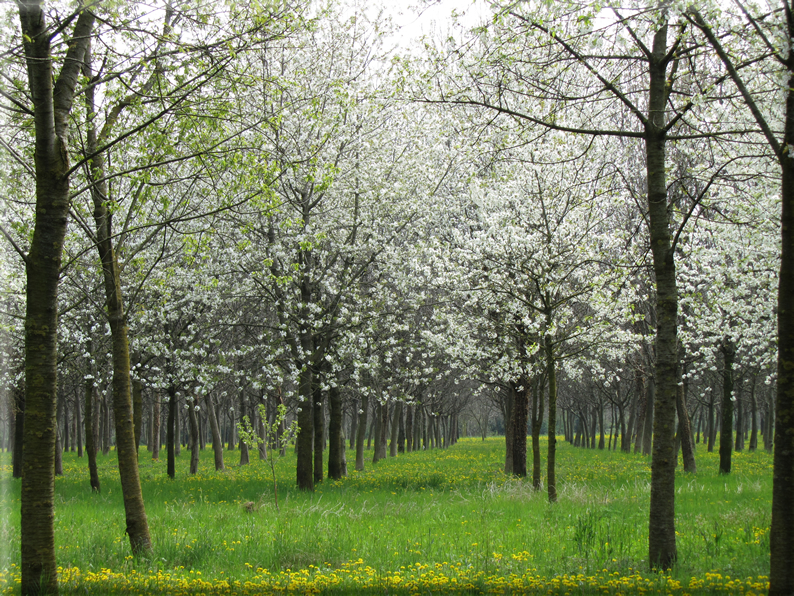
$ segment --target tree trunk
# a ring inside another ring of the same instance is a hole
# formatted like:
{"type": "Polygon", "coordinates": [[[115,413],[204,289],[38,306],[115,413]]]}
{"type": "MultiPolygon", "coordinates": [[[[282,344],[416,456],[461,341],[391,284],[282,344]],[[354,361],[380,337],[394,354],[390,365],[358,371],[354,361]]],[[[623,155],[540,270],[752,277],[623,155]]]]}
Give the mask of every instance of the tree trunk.
{"type": "Polygon", "coordinates": [[[360,409],[358,413],[358,423],[356,439],[356,454],[355,467],[356,471],[364,471],[364,445],[367,425],[368,411],[369,406],[368,401],[368,397],[365,395],[361,397],[360,409]]]}
{"type": "MultiPolygon", "coordinates": [[[[240,436],[239,441],[240,458],[239,463],[240,466],[247,465],[250,463],[249,448],[246,442],[240,436]]],[[[239,399],[239,420],[242,421],[248,415],[244,393],[240,390],[239,399]]]]}
{"type": "Polygon", "coordinates": [[[651,454],[653,439],[653,425],[655,406],[655,401],[656,383],[652,376],[646,384],[646,389],[647,393],[643,434],[642,435],[643,439],[642,454],[647,456],[651,454]]]}
{"type": "Polygon", "coordinates": [[[217,414],[213,402],[211,395],[207,393],[205,400],[212,438],[212,444],[214,456],[215,471],[224,470],[223,443],[217,418],[217,414]]]}
{"type": "Polygon", "coordinates": [[[305,491],[314,491],[313,462],[314,430],[314,416],[312,404],[312,372],[309,366],[305,365],[299,375],[299,393],[303,400],[299,403],[298,418],[298,424],[299,428],[296,441],[297,460],[296,467],[296,476],[298,489],[305,491]]]}
{"type": "Polygon", "coordinates": [[[199,450],[199,440],[200,442],[198,420],[196,409],[196,401],[188,401],[189,406],[188,410],[190,450],[191,455],[190,459],[189,474],[194,476],[198,471],[200,448],[199,450]]]}
{"type": "Polygon", "coordinates": [[[406,449],[407,435],[406,431],[405,418],[402,414],[402,410],[408,410],[407,406],[404,406],[402,401],[400,407],[401,413],[398,419],[399,420],[398,439],[398,453],[406,453],[406,449]]]}
{"type": "Polygon", "coordinates": [[[110,433],[110,409],[107,398],[107,392],[100,392],[99,409],[101,418],[100,419],[100,432],[103,455],[108,455],[110,450],[110,444],[111,440],[110,433]]]}
{"type": "Polygon", "coordinates": [[[56,432],[58,297],[63,248],[71,202],[69,194],[68,122],[80,68],[95,19],[91,10],[80,10],[71,38],[63,40],[67,53],[60,73],[55,81],[50,46],[51,32],[39,1],[21,0],[18,6],[28,78],[28,88],[34,111],[36,190],[35,222],[26,267],[25,360],[25,413],[21,491],[21,595],[26,596],[43,593],[58,594],[58,589],[54,537],[54,461],[56,432]]]}
{"type": "Polygon", "coordinates": [[[134,437],[136,453],[139,451],[140,441],[142,429],[143,407],[143,400],[142,398],[143,386],[141,381],[136,379],[132,381],[132,393],[133,419],[134,437]]]}
{"type": "Polygon", "coordinates": [[[315,379],[312,398],[314,433],[314,450],[313,475],[315,484],[322,482],[324,477],[324,464],[323,460],[324,444],[325,441],[324,436],[325,419],[323,409],[323,393],[320,388],[319,383],[319,379],[315,379]]]}
{"type": "MultiPolygon", "coordinates": [[[[598,444],[598,450],[605,450],[605,439],[604,416],[604,404],[600,402],[597,406],[598,423],[600,436],[598,444]]],[[[611,438],[610,443],[611,445],[611,438]]]]}
{"type": "Polygon", "coordinates": [[[645,429],[646,413],[646,409],[653,406],[648,403],[644,372],[638,371],[637,376],[638,409],[637,416],[635,420],[635,433],[634,454],[642,452],[643,438],[645,429]]]}
{"type": "Polygon", "coordinates": [[[179,457],[181,453],[181,447],[182,443],[181,438],[181,428],[180,411],[178,407],[175,411],[174,422],[174,456],[179,457]]]}
{"type": "Polygon", "coordinates": [[[651,468],[651,492],[649,512],[649,563],[651,568],[670,569],[677,559],[675,528],[675,430],[678,359],[677,321],[678,313],[678,299],[667,195],[665,148],[665,110],[670,89],[666,71],[672,57],[667,54],[667,23],[663,22],[654,35],[652,50],[648,58],[649,78],[648,108],[645,133],[648,201],[648,220],[657,298],[657,324],[655,344],[655,398],[653,406],[653,446],[651,468]]]}
{"type": "Polygon", "coordinates": [[[78,458],[82,458],[84,454],[83,433],[83,424],[81,410],[81,404],[80,399],[76,397],[75,402],[75,437],[77,444],[77,454],[78,458]]]}
{"type": "Polygon", "coordinates": [[[679,433],[680,437],[684,471],[691,473],[696,473],[696,466],[690,420],[687,407],[686,398],[686,382],[678,387],[676,398],[676,404],[679,423],[679,433]]]}
{"type": "Polygon", "coordinates": [[[724,359],[723,375],[722,408],[719,454],[720,455],[719,474],[729,474],[731,470],[731,460],[733,445],[733,367],[735,356],[735,350],[732,343],[726,339],[723,344],[721,349],[724,359]]]}
{"type": "Polygon", "coordinates": [[[513,442],[512,447],[513,452],[512,459],[513,466],[512,474],[518,477],[523,478],[527,476],[526,454],[527,452],[527,429],[529,398],[530,387],[528,379],[521,377],[517,384],[511,383],[511,391],[513,394],[513,400],[512,417],[511,421],[513,442]]]}
{"type": "Polygon", "coordinates": [[[716,434],[715,429],[714,402],[713,392],[710,395],[710,400],[708,406],[708,412],[707,429],[708,437],[707,450],[709,453],[713,452],[716,434]]]}
{"type": "Polygon", "coordinates": [[[375,431],[373,457],[373,464],[386,457],[386,450],[388,427],[388,411],[389,407],[388,403],[378,403],[376,410],[375,431]]]}
{"type": "Polygon", "coordinates": [[[396,457],[398,449],[398,440],[401,423],[403,402],[401,401],[396,401],[393,409],[391,429],[391,434],[389,446],[389,457],[396,457]]]}
{"type": "Polygon", "coordinates": [[[57,399],[56,414],[56,446],[54,468],[54,472],[56,476],[63,475],[63,464],[62,460],[63,446],[63,435],[61,429],[63,425],[63,419],[64,399],[62,393],[59,392],[57,399]]]}
{"type": "Polygon", "coordinates": [[[342,399],[340,390],[338,386],[332,386],[329,390],[329,445],[328,478],[336,480],[341,479],[343,475],[342,459],[344,447],[344,442],[342,430],[343,424],[342,399]]]}
{"type": "Polygon", "coordinates": [[[738,452],[742,451],[744,447],[744,415],[740,390],[737,386],[736,391],[737,396],[735,401],[736,407],[736,429],[734,443],[734,450],[738,452]]]}
{"type": "Polygon", "coordinates": [[[751,431],[748,449],[751,453],[757,450],[758,442],[758,406],[756,392],[756,386],[757,376],[753,375],[752,383],[750,393],[750,400],[751,410],[750,414],[751,418],[751,431]]]}
{"type": "Polygon", "coordinates": [[[14,444],[12,462],[12,474],[13,478],[22,478],[22,473],[24,446],[23,448],[24,430],[25,404],[25,390],[20,387],[14,387],[14,406],[15,410],[14,427],[14,444]]]}
{"type": "Polygon", "coordinates": [[[175,430],[177,414],[177,403],[176,390],[174,386],[170,386],[167,391],[169,399],[168,404],[167,424],[166,433],[167,465],[167,474],[171,479],[175,479],[175,430]]]}
{"type": "MultiPolygon", "coordinates": [[[[640,394],[638,391],[632,398],[630,404],[629,419],[627,424],[626,435],[621,438],[621,450],[626,453],[631,453],[631,446],[635,427],[637,404],[640,398],[640,394]]],[[[641,373],[638,371],[636,376],[640,377],[641,373]]]]}
{"type": "Polygon", "coordinates": [[[503,408],[505,432],[505,442],[506,446],[505,455],[505,463],[504,470],[505,474],[513,474],[514,469],[513,458],[514,454],[513,443],[513,436],[514,428],[512,423],[513,415],[513,392],[511,388],[502,389],[504,395],[503,408]]]}
{"type": "Polygon", "coordinates": [[[415,405],[409,404],[406,409],[405,423],[406,445],[406,452],[412,452],[414,449],[414,413],[415,405]]]}
{"type": "Polygon", "coordinates": [[[545,384],[536,378],[532,384],[532,400],[531,419],[533,462],[533,489],[539,490],[541,486],[541,473],[540,434],[545,406],[544,402],[545,388],[545,384]]]}
{"type": "Polygon", "coordinates": [[[152,459],[156,461],[159,460],[159,456],[161,445],[161,409],[160,394],[158,390],[154,397],[152,407],[152,424],[151,433],[152,459]]]}
{"type": "MultiPolygon", "coordinates": [[[[550,503],[554,503],[557,501],[556,478],[556,424],[557,402],[557,391],[556,368],[553,344],[553,338],[547,333],[544,339],[544,347],[548,380],[548,390],[549,394],[548,403],[548,447],[547,470],[547,484],[548,498],[550,503]]],[[[550,321],[547,320],[547,327],[550,327],[550,321]]]]}
{"type": "Polygon", "coordinates": [[[356,402],[354,399],[353,406],[353,412],[351,413],[350,424],[349,449],[355,451],[356,446],[356,442],[358,431],[358,421],[359,417],[358,412],[356,406],[356,402]]]}
{"type": "MultiPolygon", "coordinates": [[[[103,153],[97,151],[99,145],[93,121],[96,111],[94,103],[95,85],[88,85],[85,92],[86,104],[90,124],[86,128],[86,152],[92,156],[89,167],[96,233],[96,243],[102,268],[107,313],[111,334],[111,348],[113,372],[112,387],[117,457],[126,517],[126,529],[134,556],[151,552],[151,542],[142,494],[138,467],[136,430],[130,369],[129,345],[126,316],[124,309],[119,265],[113,242],[111,215],[112,200],[107,183],[103,153]]],[[[92,79],[90,42],[85,54],[84,73],[88,79],[92,79]]],[[[140,429],[141,403],[139,394],[137,421],[140,429]]],[[[106,427],[109,433],[109,423],[106,427]]]]}
{"type": "Polygon", "coordinates": [[[767,411],[767,422],[765,432],[765,450],[772,452],[774,447],[775,425],[775,408],[776,401],[774,395],[770,394],[768,398],[767,411]]]}
{"type": "Polygon", "coordinates": [[[94,429],[95,424],[94,417],[94,407],[96,390],[94,378],[89,378],[85,380],[85,420],[86,451],[88,461],[90,485],[93,492],[99,493],[101,490],[96,458],[97,452],[94,429]]]}
{"type": "MultiPolygon", "coordinates": [[[[794,594],[794,510],[791,506],[791,496],[794,492],[794,164],[790,154],[790,145],[794,136],[794,74],[794,52],[788,51],[786,55],[786,67],[788,71],[784,141],[778,157],[782,167],[781,250],[777,311],[778,336],[777,390],[774,444],[774,461],[772,511],[770,538],[771,561],[769,594],[794,594]]],[[[787,1],[785,8],[787,31],[787,39],[794,37],[794,21],[791,15],[791,7],[787,1]]]]}

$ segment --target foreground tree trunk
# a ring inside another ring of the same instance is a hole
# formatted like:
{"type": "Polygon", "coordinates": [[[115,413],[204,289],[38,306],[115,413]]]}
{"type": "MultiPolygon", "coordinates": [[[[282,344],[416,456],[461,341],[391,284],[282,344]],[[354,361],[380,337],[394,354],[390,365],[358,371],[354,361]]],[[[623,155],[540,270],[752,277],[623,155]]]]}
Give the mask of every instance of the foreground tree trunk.
{"type": "Polygon", "coordinates": [[[175,463],[176,421],[178,413],[177,406],[176,387],[170,386],[167,391],[169,399],[168,402],[168,409],[166,427],[167,472],[169,478],[175,479],[175,463]]]}
{"type": "Polygon", "coordinates": [[[694,444],[692,436],[691,425],[687,407],[686,394],[686,384],[684,383],[678,387],[676,398],[676,404],[679,423],[679,430],[684,471],[690,473],[696,473],[696,463],[694,455],[694,444]]]}
{"type": "Polygon", "coordinates": [[[525,478],[527,474],[526,456],[527,452],[527,428],[530,390],[528,380],[522,376],[518,384],[511,384],[511,390],[514,397],[513,399],[512,418],[510,423],[512,427],[512,474],[521,478],[525,478]]]}
{"type": "MultiPolygon", "coordinates": [[[[93,156],[90,162],[91,194],[94,207],[93,215],[96,227],[96,243],[102,267],[108,320],[111,332],[113,409],[116,437],[116,448],[126,516],[126,530],[134,556],[151,552],[151,542],[141,489],[137,456],[138,452],[130,370],[130,360],[126,316],[123,303],[119,264],[113,244],[111,217],[112,200],[109,194],[103,153],[97,152],[99,140],[92,120],[96,115],[94,99],[95,85],[89,85],[85,93],[89,124],[86,130],[86,149],[88,154],[93,156]]],[[[89,43],[85,54],[84,73],[92,81],[91,48],[89,43]]],[[[140,429],[141,401],[138,393],[137,429],[140,429]]]]}
{"type": "Polygon", "coordinates": [[[341,393],[338,386],[332,386],[329,390],[329,442],[328,451],[329,455],[328,468],[328,478],[338,480],[344,475],[343,466],[344,439],[342,433],[343,419],[341,393]]]}
{"type": "Polygon", "coordinates": [[[49,30],[39,1],[19,0],[18,6],[28,77],[28,90],[33,103],[33,124],[35,135],[36,213],[33,235],[26,263],[25,368],[25,421],[23,435],[24,452],[21,489],[21,594],[25,596],[43,593],[58,594],[58,589],[54,539],[54,455],[56,435],[55,412],[57,393],[57,363],[58,287],[70,202],[69,190],[68,119],[85,50],[93,28],[94,16],[90,11],[80,9],[60,73],[54,83],[49,30]]]}
{"type": "Polygon", "coordinates": [[[24,433],[25,401],[25,390],[19,387],[15,387],[13,391],[14,397],[14,401],[13,405],[14,411],[14,437],[12,463],[12,474],[13,478],[22,478],[22,466],[24,449],[23,445],[24,433]]]}
{"type": "Polygon", "coordinates": [[[396,401],[393,409],[392,420],[391,434],[389,442],[389,457],[396,457],[398,450],[398,441],[402,418],[403,401],[396,401]]]}
{"type": "Polygon", "coordinates": [[[553,339],[550,334],[546,334],[544,338],[544,347],[548,379],[549,410],[548,415],[548,447],[547,470],[547,487],[548,499],[551,504],[557,502],[556,480],[556,426],[557,404],[557,390],[556,369],[554,356],[553,339]]]}
{"type": "Polygon", "coordinates": [[[541,464],[540,441],[540,434],[545,406],[544,402],[545,388],[544,384],[541,379],[536,379],[532,385],[532,406],[531,419],[533,462],[533,489],[538,490],[541,488],[541,464]]]}
{"type": "MultiPolygon", "coordinates": [[[[773,493],[770,539],[771,560],[769,593],[773,595],[794,594],[794,509],[791,505],[791,497],[794,493],[794,162],[789,155],[780,153],[782,172],[782,251],[779,280],[778,307],[778,341],[777,394],[775,415],[773,493]]],[[[794,76],[789,76],[785,128],[786,149],[794,142],[794,76]]],[[[787,2],[788,35],[790,39],[794,34],[794,20],[787,2]]],[[[794,52],[788,52],[787,69],[794,73],[794,52]]]]}
{"type": "Polygon", "coordinates": [[[188,403],[189,407],[188,412],[190,432],[189,436],[190,442],[190,466],[189,471],[190,475],[195,475],[198,471],[200,449],[199,448],[200,439],[199,434],[199,428],[195,402],[195,401],[188,403]]]}
{"type": "Polygon", "coordinates": [[[84,418],[86,442],[86,449],[88,461],[90,485],[93,492],[99,493],[101,489],[98,473],[96,460],[97,448],[93,428],[95,424],[94,419],[94,408],[96,388],[94,384],[94,378],[85,379],[85,418],[84,418]]]}
{"type": "Polygon", "coordinates": [[[673,56],[667,53],[667,25],[665,21],[656,32],[648,62],[649,75],[648,115],[645,126],[649,227],[657,296],[657,325],[655,345],[655,388],[651,474],[651,488],[649,526],[649,562],[652,568],[670,569],[677,559],[675,528],[675,430],[678,357],[677,323],[678,301],[674,259],[667,197],[665,147],[666,134],[664,113],[671,88],[667,83],[667,68],[673,56]]]}
{"type": "Polygon", "coordinates": [[[363,395],[361,398],[360,409],[358,413],[359,420],[358,420],[356,440],[356,450],[355,471],[364,471],[364,444],[366,436],[366,431],[369,405],[367,396],[363,395]]]}
{"type": "Polygon", "coordinates": [[[141,381],[137,380],[132,380],[132,387],[133,421],[136,454],[139,450],[140,440],[142,428],[143,410],[143,397],[142,399],[143,387],[141,381]]]}
{"type": "Polygon", "coordinates": [[[720,455],[719,474],[729,474],[731,470],[733,443],[733,367],[735,356],[735,350],[730,340],[725,340],[722,347],[722,351],[724,359],[723,378],[722,407],[719,454],[720,455]]]}
{"type": "Polygon", "coordinates": [[[314,450],[313,475],[315,484],[322,483],[324,476],[324,464],[323,457],[325,437],[324,436],[324,428],[323,393],[320,388],[319,383],[319,379],[315,379],[315,386],[313,390],[312,403],[314,414],[313,418],[314,430],[314,450]]]}
{"type": "Polygon", "coordinates": [[[223,448],[223,444],[214,404],[209,393],[205,396],[205,406],[207,410],[210,425],[212,440],[212,446],[214,455],[215,471],[224,470],[223,448]]]}
{"type": "Polygon", "coordinates": [[[303,401],[299,404],[298,419],[299,428],[296,441],[297,457],[296,471],[297,485],[300,490],[309,491],[314,491],[313,462],[314,429],[313,427],[314,417],[312,403],[312,374],[309,366],[305,365],[299,376],[299,394],[303,397],[303,401]]]}
{"type": "Polygon", "coordinates": [[[156,461],[159,460],[159,456],[161,445],[161,409],[160,394],[158,390],[154,397],[152,407],[151,443],[152,459],[156,461]]]}

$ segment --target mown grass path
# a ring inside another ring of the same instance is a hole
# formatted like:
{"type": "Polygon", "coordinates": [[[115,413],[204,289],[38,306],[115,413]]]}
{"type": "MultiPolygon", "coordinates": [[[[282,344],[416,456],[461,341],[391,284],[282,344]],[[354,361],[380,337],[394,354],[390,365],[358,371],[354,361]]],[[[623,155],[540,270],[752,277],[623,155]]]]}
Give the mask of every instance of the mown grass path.
{"type": "MultiPolygon", "coordinates": [[[[386,460],[337,482],[324,481],[312,495],[294,490],[294,458],[289,455],[279,462],[280,511],[275,510],[268,467],[261,461],[215,473],[210,449],[203,452],[198,476],[187,476],[188,454],[182,451],[174,482],[166,477],[165,462],[153,462],[144,448],[140,453],[142,483],[156,554],[151,560],[132,559],[124,532],[123,511],[114,454],[99,459],[103,494],[90,494],[86,461],[65,453],[65,475],[56,480],[56,535],[62,593],[194,594],[325,593],[578,593],[636,594],[764,593],[768,574],[772,467],[770,453],[735,453],[733,474],[718,476],[718,454],[698,449],[698,475],[678,474],[676,498],[679,565],[667,576],[646,571],[649,459],[639,456],[559,446],[559,502],[552,506],[526,482],[505,477],[502,470],[503,439],[463,440],[451,449],[413,453],[386,460]]],[[[0,490],[3,524],[0,536],[0,591],[13,593],[18,581],[19,481],[12,481],[8,454],[1,454],[0,490]]],[[[226,452],[227,465],[237,460],[239,452],[226,452]]]]}

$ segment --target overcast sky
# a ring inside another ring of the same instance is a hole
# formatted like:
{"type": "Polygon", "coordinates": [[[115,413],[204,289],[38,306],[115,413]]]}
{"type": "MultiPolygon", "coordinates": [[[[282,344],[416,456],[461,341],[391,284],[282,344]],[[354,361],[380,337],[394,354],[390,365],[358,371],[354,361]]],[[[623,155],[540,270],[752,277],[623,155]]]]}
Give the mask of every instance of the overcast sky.
{"type": "Polygon", "coordinates": [[[417,39],[425,35],[437,38],[452,33],[453,13],[459,15],[459,22],[468,28],[478,25],[489,13],[486,3],[482,0],[392,0],[391,3],[385,2],[386,12],[393,18],[395,25],[399,27],[399,34],[394,40],[394,44],[404,47],[408,47],[417,39]]]}

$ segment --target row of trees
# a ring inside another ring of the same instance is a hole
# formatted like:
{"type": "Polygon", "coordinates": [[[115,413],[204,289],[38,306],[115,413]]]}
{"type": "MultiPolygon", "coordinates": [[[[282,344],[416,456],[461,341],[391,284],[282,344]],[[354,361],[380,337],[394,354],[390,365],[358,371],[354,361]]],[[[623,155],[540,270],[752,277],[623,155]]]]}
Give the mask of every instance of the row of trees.
{"type": "Polygon", "coordinates": [[[158,425],[164,418],[169,475],[174,476],[179,427],[187,428],[195,454],[209,434],[221,467],[223,441],[235,443],[236,416],[255,416],[259,402],[268,404],[259,432],[283,403],[298,422],[296,481],[306,491],[324,478],[323,444],[328,444],[328,476],[344,474],[344,440],[354,441],[359,469],[368,427],[383,447],[389,434],[416,447],[419,428],[447,445],[458,434],[462,412],[480,419],[494,398],[506,423],[506,471],[527,476],[527,431],[532,438],[534,486],[541,486],[539,436],[548,432],[545,485],[550,502],[556,501],[555,448],[558,430],[605,428],[611,419],[626,441],[653,438],[649,559],[655,568],[675,563],[674,479],[679,443],[687,470],[694,471],[693,434],[714,435],[720,410],[721,470],[728,473],[734,425],[761,419],[768,445],[776,427],[771,591],[784,594],[794,589],[790,523],[784,504],[790,485],[791,334],[790,205],[786,138],[791,9],[766,14],[752,7],[677,10],[665,4],[599,11],[572,3],[537,6],[494,3],[488,23],[401,58],[382,50],[391,25],[369,7],[294,3],[237,5],[166,2],[162,7],[52,4],[21,0],[3,16],[20,24],[3,30],[7,46],[3,87],[2,235],[4,394],[14,411],[15,455],[22,467],[22,593],[57,592],[52,525],[56,441],[82,417],[89,460],[113,427],[132,552],[147,555],[152,549],[137,470],[138,443],[160,445],[158,425]],[[776,388],[776,425],[771,424],[769,388],[776,388]]]}

